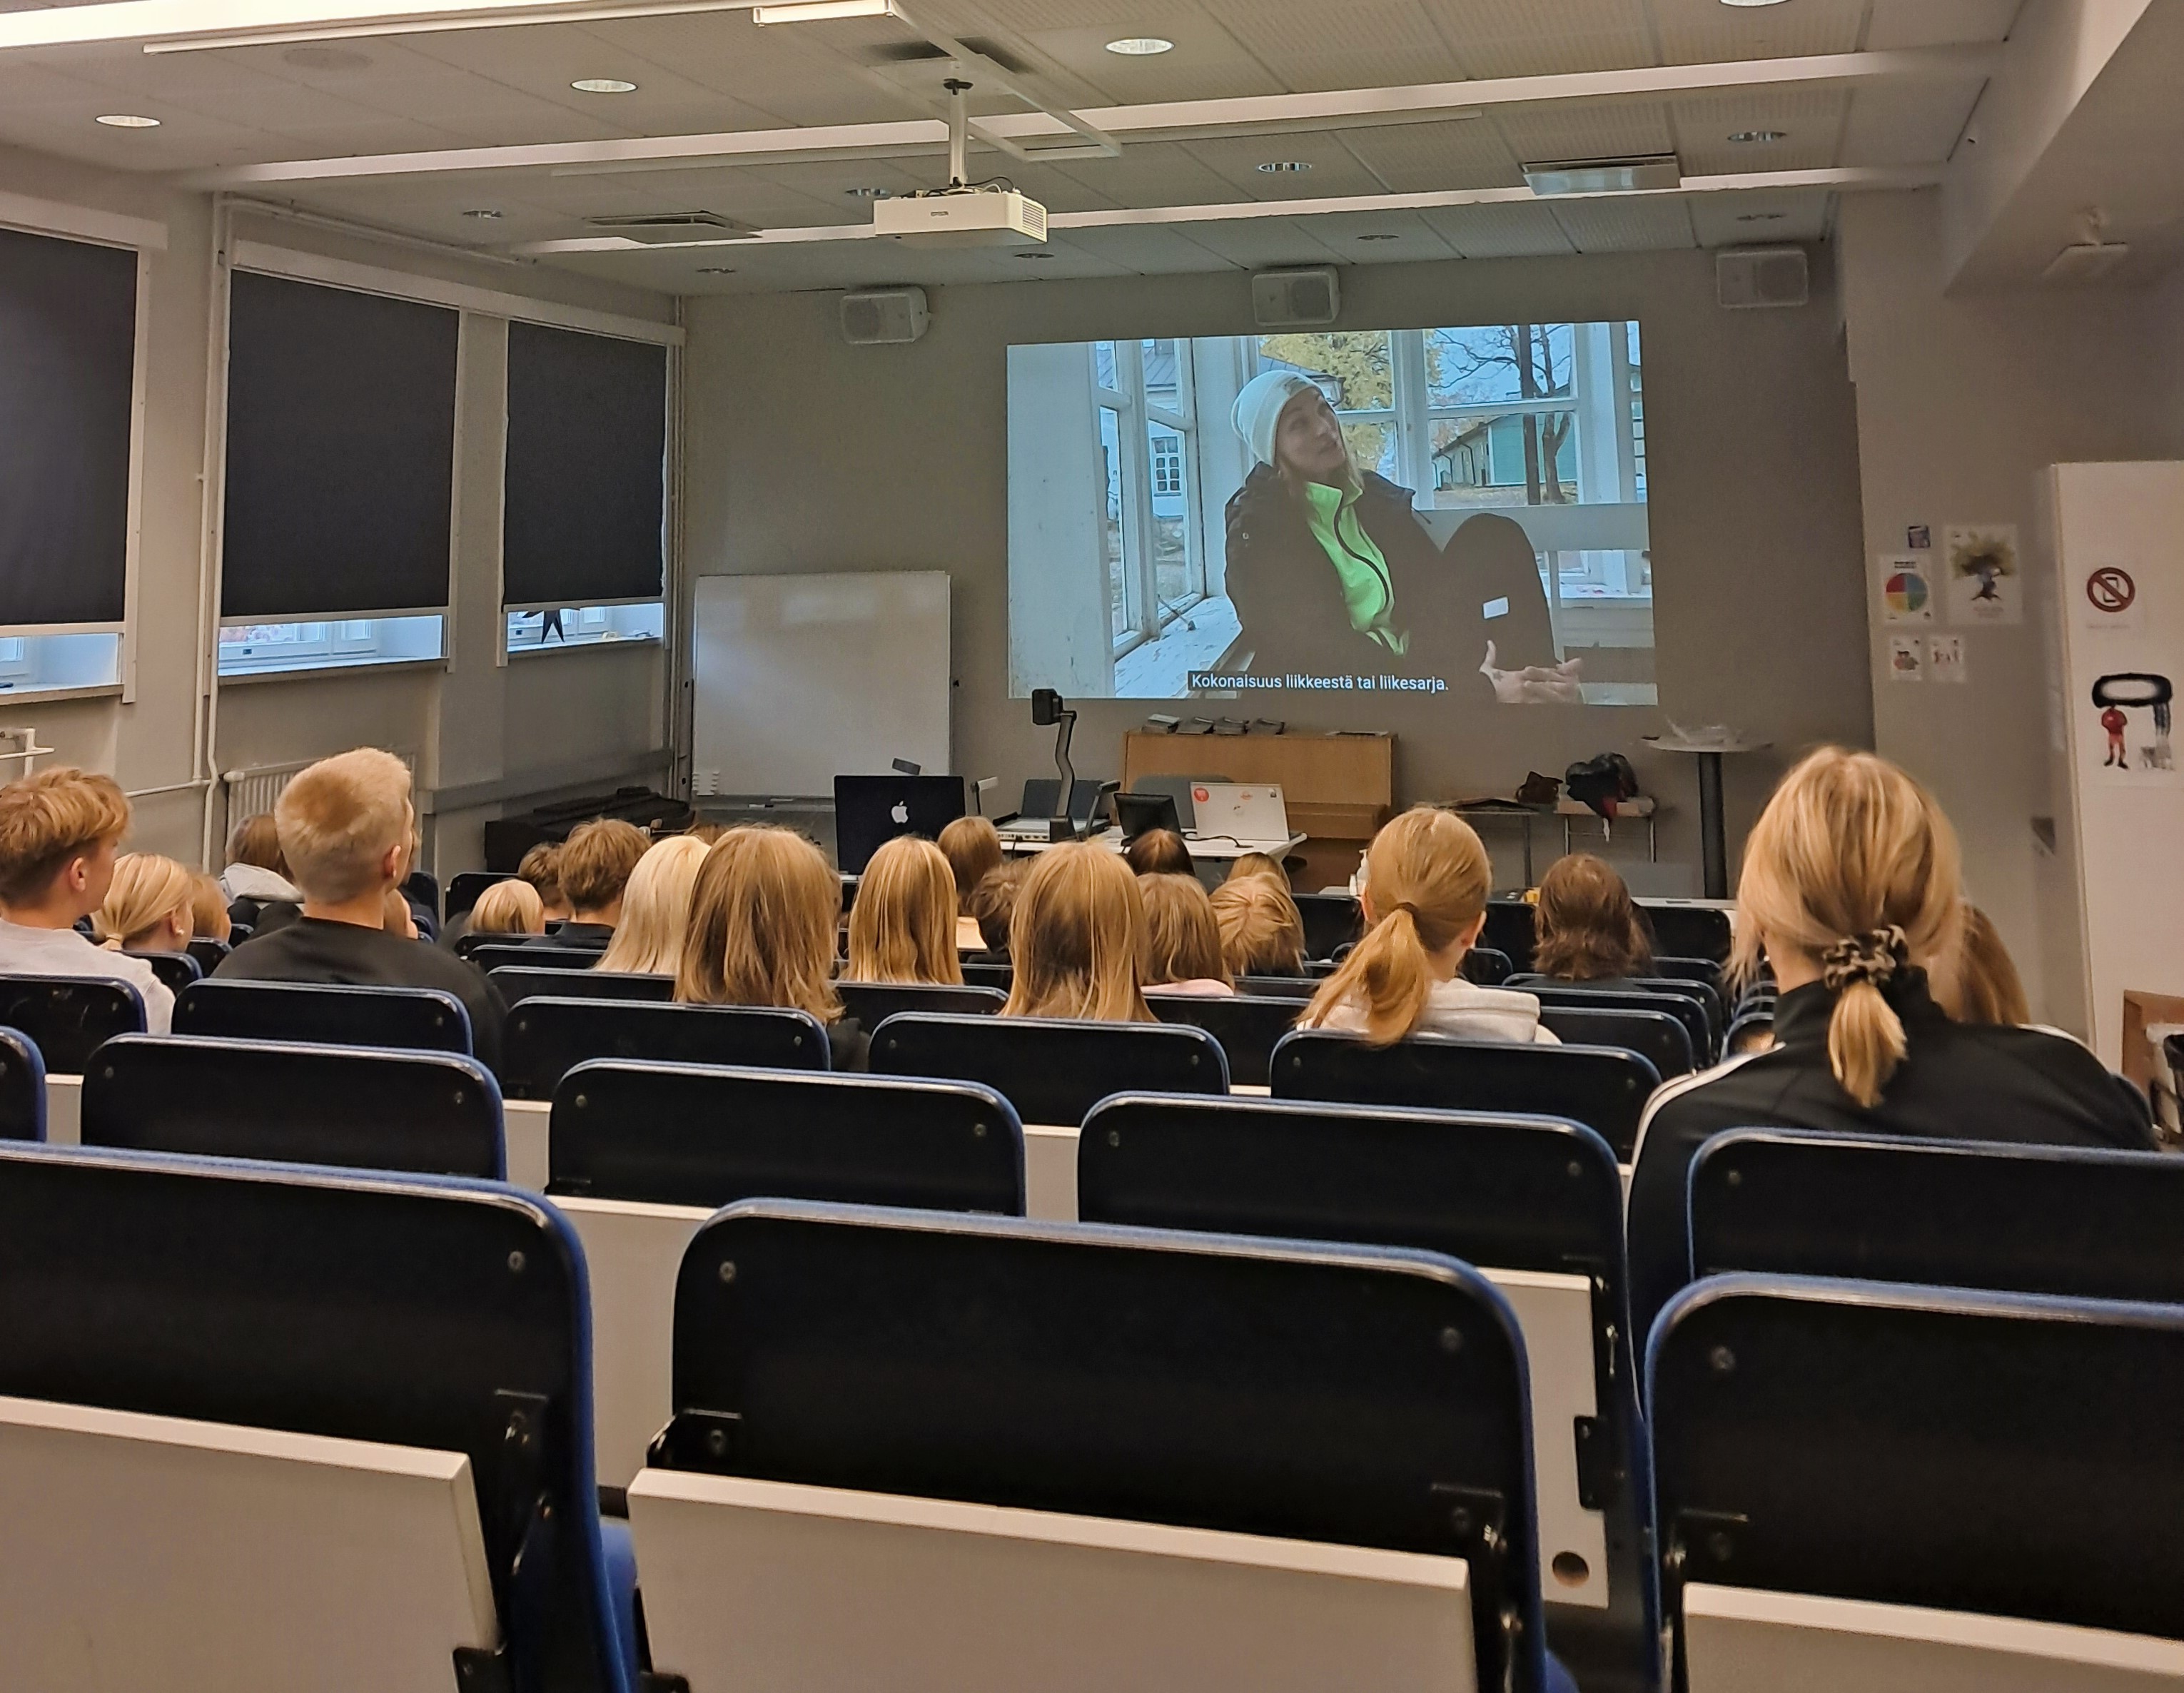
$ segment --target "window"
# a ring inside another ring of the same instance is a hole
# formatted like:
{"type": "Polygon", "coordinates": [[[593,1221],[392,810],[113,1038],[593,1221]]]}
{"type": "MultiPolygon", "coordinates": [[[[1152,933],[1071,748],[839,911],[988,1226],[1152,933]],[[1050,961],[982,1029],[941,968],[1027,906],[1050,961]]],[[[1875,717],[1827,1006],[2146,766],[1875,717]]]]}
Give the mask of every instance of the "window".
{"type": "Polygon", "coordinates": [[[377,618],[223,624],[220,632],[218,672],[224,677],[296,670],[313,670],[437,660],[443,655],[443,616],[432,614],[377,618]]]}
{"type": "Polygon", "coordinates": [[[112,687],[120,682],[120,635],[115,632],[20,634],[0,638],[0,694],[41,690],[112,687]]]}
{"type": "Polygon", "coordinates": [[[1091,343],[1095,391],[1106,471],[1106,551],[1112,636],[1117,656],[1150,639],[1206,596],[1206,584],[1195,452],[1194,342],[1170,338],[1091,343]]]}
{"type": "Polygon", "coordinates": [[[664,631],[664,607],[658,600],[624,605],[509,611],[507,618],[506,647],[510,653],[565,646],[593,645],[632,640],[660,640],[664,631]]]}

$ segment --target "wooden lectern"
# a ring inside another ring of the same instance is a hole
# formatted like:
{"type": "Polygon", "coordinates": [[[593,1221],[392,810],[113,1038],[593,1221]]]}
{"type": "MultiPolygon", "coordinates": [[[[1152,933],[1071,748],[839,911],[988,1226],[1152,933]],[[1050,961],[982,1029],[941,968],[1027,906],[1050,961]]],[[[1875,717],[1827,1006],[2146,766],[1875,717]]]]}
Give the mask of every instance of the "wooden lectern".
{"type": "Polygon", "coordinates": [[[1219,777],[1234,782],[1280,785],[1291,827],[1308,838],[1300,850],[1306,869],[1292,878],[1301,892],[1348,884],[1360,854],[1392,811],[1394,737],[1383,734],[1185,735],[1132,730],[1124,736],[1123,782],[1126,792],[1148,776],[1219,777]]]}

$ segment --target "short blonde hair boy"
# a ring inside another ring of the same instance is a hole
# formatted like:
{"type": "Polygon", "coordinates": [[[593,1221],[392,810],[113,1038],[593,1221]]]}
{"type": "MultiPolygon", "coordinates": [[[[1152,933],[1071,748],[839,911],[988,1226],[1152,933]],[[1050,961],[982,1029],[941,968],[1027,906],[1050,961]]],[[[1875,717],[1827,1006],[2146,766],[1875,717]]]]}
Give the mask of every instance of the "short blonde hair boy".
{"type": "Polygon", "coordinates": [[[97,850],[103,842],[120,839],[131,821],[129,803],[113,778],[64,766],[47,769],[0,787],[0,903],[21,905],[39,899],[72,859],[97,850]]]}
{"type": "Polygon", "coordinates": [[[406,866],[414,825],[410,771],[400,759],[382,749],[361,748],[320,760],[296,775],[281,792],[274,812],[281,848],[296,885],[312,900],[332,904],[356,899],[382,885],[382,863],[390,849],[403,849],[394,879],[398,882],[406,866]]]}

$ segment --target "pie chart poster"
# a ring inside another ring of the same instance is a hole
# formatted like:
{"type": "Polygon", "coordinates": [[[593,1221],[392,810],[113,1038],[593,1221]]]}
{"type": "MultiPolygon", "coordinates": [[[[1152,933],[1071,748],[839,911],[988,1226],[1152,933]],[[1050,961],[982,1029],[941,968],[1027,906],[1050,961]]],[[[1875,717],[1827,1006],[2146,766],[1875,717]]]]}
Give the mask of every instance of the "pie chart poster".
{"type": "Polygon", "coordinates": [[[1884,554],[1877,558],[1875,571],[1882,620],[1888,626],[1930,626],[1936,621],[1936,598],[1929,553],[1884,554]]]}

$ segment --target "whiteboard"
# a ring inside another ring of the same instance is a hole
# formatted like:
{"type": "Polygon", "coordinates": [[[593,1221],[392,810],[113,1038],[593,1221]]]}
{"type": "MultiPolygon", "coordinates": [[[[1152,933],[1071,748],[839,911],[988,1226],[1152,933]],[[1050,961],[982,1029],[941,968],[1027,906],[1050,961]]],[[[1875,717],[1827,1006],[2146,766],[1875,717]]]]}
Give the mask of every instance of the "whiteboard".
{"type": "Polygon", "coordinates": [[[942,571],[844,574],[703,576],[696,583],[694,626],[693,786],[696,794],[831,796],[835,775],[886,773],[897,758],[920,764],[928,774],[950,774],[950,577],[942,571]]]}

